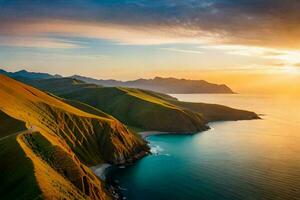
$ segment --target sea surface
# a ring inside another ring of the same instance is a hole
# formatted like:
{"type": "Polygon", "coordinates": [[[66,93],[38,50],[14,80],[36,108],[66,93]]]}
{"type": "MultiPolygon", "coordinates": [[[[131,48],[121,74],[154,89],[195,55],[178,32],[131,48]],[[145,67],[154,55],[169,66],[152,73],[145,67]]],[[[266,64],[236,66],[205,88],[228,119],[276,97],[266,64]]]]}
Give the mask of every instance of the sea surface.
{"type": "Polygon", "coordinates": [[[217,103],[237,108],[250,110],[263,115],[261,120],[210,123],[211,130],[192,135],[158,135],[148,137],[153,155],[146,157],[129,167],[112,171],[112,178],[119,183],[123,196],[129,200],[268,200],[300,200],[300,100],[294,97],[251,95],[206,95],[193,94],[189,95],[172,95],[184,101],[217,103]]]}

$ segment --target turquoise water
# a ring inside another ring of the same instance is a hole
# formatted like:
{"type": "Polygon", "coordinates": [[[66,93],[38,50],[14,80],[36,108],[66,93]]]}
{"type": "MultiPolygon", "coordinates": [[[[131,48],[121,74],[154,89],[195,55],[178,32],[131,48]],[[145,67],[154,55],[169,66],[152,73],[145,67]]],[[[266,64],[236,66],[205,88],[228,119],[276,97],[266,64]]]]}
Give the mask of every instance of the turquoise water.
{"type": "Polygon", "coordinates": [[[193,135],[161,135],[151,136],[147,138],[154,154],[144,158],[133,165],[126,168],[113,171],[113,178],[119,183],[122,193],[126,199],[133,200],[214,200],[224,199],[233,200],[279,199],[286,200],[300,199],[300,104],[295,98],[281,97],[230,95],[176,95],[180,100],[219,103],[239,108],[247,109],[264,114],[263,120],[211,123],[211,130],[193,135]]]}

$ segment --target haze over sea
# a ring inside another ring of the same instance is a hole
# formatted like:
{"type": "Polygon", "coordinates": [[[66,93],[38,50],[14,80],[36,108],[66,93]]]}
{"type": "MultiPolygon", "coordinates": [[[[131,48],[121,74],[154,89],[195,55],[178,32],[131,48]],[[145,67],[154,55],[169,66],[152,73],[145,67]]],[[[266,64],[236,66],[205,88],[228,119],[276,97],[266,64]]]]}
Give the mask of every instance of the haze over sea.
{"type": "Polygon", "coordinates": [[[119,182],[123,195],[130,200],[165,200],[169,199],[176,200],[227,200],[246,200],[269,199],[287,200],[300,199],[300,102],[295,97],[252,95],[217,95],[182,94],[174,96],[181,100],[187,101],[217,103],[237,108],[246,109],[262,114],[262,120],[211,123],[211,130],[193,135],[159,135],[147,137],[154,154],[144,158],[133,165],[124,169],[119,169],[113,173],[113,178],[119,182]]]}

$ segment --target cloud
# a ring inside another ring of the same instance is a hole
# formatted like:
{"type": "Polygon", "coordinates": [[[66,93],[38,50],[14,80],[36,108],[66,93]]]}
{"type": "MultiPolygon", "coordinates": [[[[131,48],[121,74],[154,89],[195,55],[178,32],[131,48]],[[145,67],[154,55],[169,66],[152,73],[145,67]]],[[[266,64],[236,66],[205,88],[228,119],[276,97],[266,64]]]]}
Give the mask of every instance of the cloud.
{"type": "Polygon", "coordinates": [[[231,45],[203,45],[205,46],[200,46],[197,48],[202,49],[210,49],[219,50],[226,54],[236,55],[240,56],[253,57],[258,58],[265,59],[269,61],[268,64],[271,66],[284,67],[288,66],[290,67],[297,66],[300,62],[300,52],[299,50],[289,49],[288,50],[284,49],[276,49],[272,48],[255,46],[231,45]]]}
{"type": "Polygon", "coordinates": [[[78,44],[71,41],[65,40],[60,40],[43,37],[16,37],[0,36],[0,46],[7,46],[20,47],[39,48],[48,48],[53,49],[51,48],[61,49],[82,48],[81,44],[78,44]]]}
{"type": "Polygon", "coordinates": [[[237,45],[249,45],[263,47],[296,49],[300,47],[300,2],[296,0],[283,1],[279,0],[158,0],[106,0],[98,1],[94,0],[56,1],[10,0],[12,1],[0,1],[0,35],[9,35],[13,37],[28,35],[33,37],[54,33],[114,40],[122,44],[155,44],[178,43],[198,43],[237,45]]]}
{"type": "Polygon", "coordinates": [[[182,53],[195,54],[203,54],[203,53],[202,51],[192,50],[184,49],[170,48],[160,48],[160,49],[169,51],[182,53]]]}
{"type": "Polygon", "coordinates": [[[196,38],[190,37],[193,31],[194,30],[186,30],[180,27],[166,28],[161,27],[160,29],[153,27],[130,26],[114,24],[95,22],[92,23],[56,20],[30,22],[22,24],[8,24],[2,27],[4,31],[0,31],[0,35],[8,36],[13,38],[24,37],[32,38],[35,37],[40,37],[45,39],[47,37],[51,38],[51,35],[57,35],[64,36],[64,38],[71,37],[82,37],[104,39],[115,41],[118,44],[123,45],[127,44],[136,45],[150,45],[174,43],[207,43],[210,39],[210,35],[203,33],[202,38],[196,38]]]}

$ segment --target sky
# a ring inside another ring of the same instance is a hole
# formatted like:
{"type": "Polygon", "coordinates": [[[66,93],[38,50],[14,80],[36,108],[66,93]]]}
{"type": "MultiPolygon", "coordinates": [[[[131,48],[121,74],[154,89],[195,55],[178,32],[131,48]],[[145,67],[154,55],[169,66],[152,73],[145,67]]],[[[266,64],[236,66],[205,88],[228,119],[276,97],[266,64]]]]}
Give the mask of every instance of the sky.
{"type": "Polygon", "coordinates": [[[300,1],[296,0],[158,0],[56,0],[49,1],[30,0],[0,0],[0,68],[10,71],[25,69],[31,71],[61,74],[67,76],[76,74],[104,79],[130,80],[140,78],[152,78],[156,76],[195,79],[204,79],[211,82],[227,84],[237,92],[252,93],[260,92],[274,93],[289,92],[300,93],[300,1]]]}

